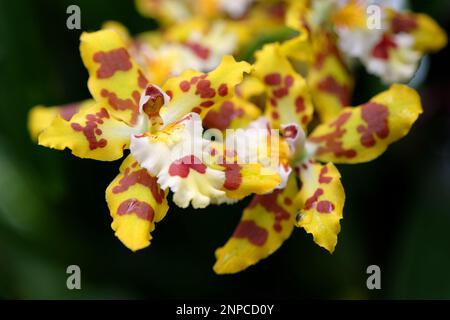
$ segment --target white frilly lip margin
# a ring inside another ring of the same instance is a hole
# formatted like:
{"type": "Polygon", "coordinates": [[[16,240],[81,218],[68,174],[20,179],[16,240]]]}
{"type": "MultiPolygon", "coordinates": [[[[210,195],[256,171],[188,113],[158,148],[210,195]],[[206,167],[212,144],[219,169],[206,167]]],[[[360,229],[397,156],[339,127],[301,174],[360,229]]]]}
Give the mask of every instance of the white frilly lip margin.
{"type": "Polygon", "coordinates": [[[191,203],[194,208],[203,208],[212,203],[222,202],[225,196],[225,192],[221,190],[225,180],[225,172],[207,167],[205,173],[200,173],[192,169],[190,169],[187,177],[173,176],[169,173],[170,166],[176,161],[184,157],[193,155],[202,160],[202,148],[203,142],[201,122],[200,116],[195,113],[190,113],[177,123],[183,127],[179,130],[173,131],[171,136],[167,137],[166,141],[151,140],[148,136],[142,135],[132,136],[130,146],[131,153],[141,166],[147,170],[150,174],[157,177],[157,181],[163,190],[169,188],[174,193],[173,198],[174,202],[180,207],[185,208],[191,203]]]}
{"type": "Polygon", "coordinates": [[[422,56],[418,51],[414,50],[414,43],[415,41],[412,35],[405,33],[396,34],[393,39],[397,46],[397,49],[392,49],[388,59],[386,60],[376,58],[371,55],[367,56],[363,60],[369,72],[378,76],[385,82],[388,83],[403,82],[411,79],[418,68],[420,60],[422,56]]]}

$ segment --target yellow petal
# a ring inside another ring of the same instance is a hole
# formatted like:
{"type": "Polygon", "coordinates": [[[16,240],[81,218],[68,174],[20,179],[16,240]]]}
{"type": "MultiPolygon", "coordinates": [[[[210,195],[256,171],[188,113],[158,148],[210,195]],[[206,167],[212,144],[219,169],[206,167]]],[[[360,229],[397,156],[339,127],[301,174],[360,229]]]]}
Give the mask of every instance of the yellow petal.
{"type": "Polygon", "coordinates": [[[387,149],[388,145],[400,139],[406,135],[415,121],[422,112],[420,97],[416,91],[404,85],[396,84],[385,91],[374,97],[367,103],[355,108],[346,108],[334,119],[317,127],[308,138],[309,143],[315,145],[316,151],[315,158],[323,162],[346,163],[358,163],[370,161],[378,157],[387,149]]]}
{"type": "Polygon", "coordinates": [[[155,224],[163,219],[168,210],[168,206],[165,193],[156,182],[156,178],[149,175],[147,171],[141,168],[131,155],[124,160],[121,166],[119,175],[111,182],[106,191],[106,199],[113,221],[111,225],[116,235],[125,246],[134,251],[147,247],[150,243],[152,237],[150,233],[154,230],[155,224]]]}
{"type": "Polygon", "coordinates": [[[299,61],[308,63],[312,63],[313,59],[313,52],[311,44],[308,33],[304,32],[299,35],[282,43],[281,48],[284,54],[288,57],[299,61]]]}
{"type": "Polygon", "coordinates": [[[313,39],[313,62],[310,66],[308,73],[307,80],[311,93],[315,107],[322,122],[330,120],[340,113],[343,108],[350,105],[353,88],[353,80],[340,54],[335,42],[335,38],[331,35],[324,33],[319,33],[313,39]]]}
{"type": "Polygon", "coordinates": [[[278,129],[284,124],[288,124],[295,123],[306,129],[306,126],[312,118],[313,108],[306,83],[302,76],[295,71],[285,55],[282,51],[279,44],[272,44],[264,46],[262,50],[256,53],[256,60],[254,74],[257,77],[265,84],[267,96],[266,111],[266,115],[269,119],[273,128],[278,129]]]}
{"type": "Polygon", "coordinates": [[[294,177],[292,174],[284,190],[277,190],[269,194],[255,196],[249,206],[245,209],[240,222],[232,236],[224,246],[216,250],[216,256],[217,260],[214,266],[214,271],[219,274],[226,274],[239,272],[267,257],[277,250],[290,235],[293,229],[295,222],[295,214],[297,210],[293,202],[294,197],[298,191],[297,185],[294,177]]]}
{"type": "Polygon", "coordinates": [[[221,130],[243,128],[247,127],[251,121],[256,120],[261,114],[260,109],[252,103],[245,100],[237,96],[235,96],[230,99],[223,102],[209,111],[203,121],[204,125],[208,128],[213,128],[221,130]]]}
{"type": "Polygon", "coordinates": [[[66,105],[49,107],[44,106],[40,105],[33,107],[30,111],[28,117],[28,129],[33,140],[37,141],[40,133],[50,126],[54,119],[58,116],[67,121],[69,121],[74,115],[80,111],[90,107],[95,103],[93,100],[85,100],[85,101],[67,104],[66,105]]]}
{"type": "Polygon", "coordinates": [[[107,21],[102,25],[102,29],[112,30],[119,34],[125,44],[130,45],[132,45],[131,44],[133,40],[127,28],[122,23],[115,21],[107,21]]]}
{"type": "MultiPolygon", "coordinates": [[[[351,75],[342,58],[336,44],[336,38],[322,25],[317,25],[317,19],[313,17],[314,12],[312,8],[316,2],[305,0],[301,0],[292,2],[286,17],[287,25],[300,32],[298,39],[292,39],[291,42],[284,45],[284,49],[289,56],[304,62],[308,62],[308,70],[306,79],[310,90],[315,109],[319,116],[321,121],[327,121],[335,116],[341,111],[343,107],[350,105],[353,88],[353,81],[351,75]],[[294,55],[296,45],[302,52],[294,55]]],[[[329,1],[324,1],[325,8],[333,3],[329,1]]],[[[345,10],[347,16],[348,10],[345,10]]]]}
{"type": "MultiPolygon", "coordinates": [[[[244,166],[232,168],[231,172],[246,171],[251,179],[253,175],[261,175],[260,182],[263,189],[251,191],[258,194],[265,193],[271,190],[269,186],[273,185],[277,181],[279,181],[277,188],[284,188],[287,182],[291,169],[289,162],[291,159],[291,151],[286,139],[280,137],[280,131],[271,129],[268,121],[265,117],[261,117],[254,121],[245,129],[226,130],[223,146],[216,148],[219,149],[217,159],[222,159],[220,155],[225,153],[226,157],[222,163],[234,165],[235,163],[240,165],[245,164],[251,165],[246,169],[244,166]],[[262,166],[251,166],[255,164],[259,164],[262,166]],[[264,192],[265,188],[270,189],[264,192]]],[[[244,188],[248,188],[254,184],[244,185],[253,181],[249,179],[247,183],[244,178],[244,184],[242,191],[239,191],[233,195],[241,197],[246,193],[244,188]]]]}
{"type": "Polygon", "coordinates": [[[310,9],[310,5],[311,5],[309,0],[297,0],[295,1],[290,1],[288,9],[285,18],[287,26],[293,29],[301,32],[306,31],[306,22],[307,24],[306,17],[310,9]]]}
{"type": "Polygon", "coordinates": [[[273,191],[281,182],[281,177],[276,171],[263,167],[260,163],[242,164],[236,164],[232,163],[224,165],[225,171],[224,191],[226,192],[226,196],[232,199],[240,200],[253,193],[261,195],[273,191]]]}
{"type": "Polygon", "coordinates": [[[331,162],[325,165],[307,162],[300,167],[300,177],[302,184],[301,190],[295,199],[296,206],[302,208],[297,218],[297,226],[302,227],[308,232],[312,234],[315,242],[320,246],[326,249],[331,253],[333,252],[337,243],[337,236],[340,230],[340,220],[343,216],[343,208],[345,200],[345,195],[343,187],[340,180],[340,175],[335,166],[331,162]]]}
{"type": "Polygon", "coordinates": [[[219,66],[209,73],[203,73],[192,70],[187,70],[178,77],[175,77],[168,80],[163,87],[164,91],[171,97],[170,103],[161,109],[161,115],[166,125],[181,119],[187,114],[191,112],[196,112],[203,118],[209,110],[229,99],[233,96],[235,87],[238,84],[243,80],[243,74],[250,72],[251,66],[246,62],[236,62],[232,56],[224,56],[219,66]]]}
{"type": "Polygon", "coordinates": [[[183,1],[165,0],[161,1],[157,0],[135,0],[135,4],[138,11],[142,16],[153,18],[158,20],[165,24],[174,23],[172,22],[178,21],[185,20],[191,16],[190,9],[187,2],[183,1]]]}
{"type": "Polygon", "coordinates": [[[128,148],[131,135],[143,131],[146,126],[147,119],[143,116],[139,116],[139,121],[135,127],[130,127],[125,123],[114,118],[102,104],[95,104],[83,109],[76,114],[68,121],[58,115],[51,124],[39,135],[39,145],[59,150],[70,149],[74,155],[83,158],[87,158],[106,161],[112,161],[122,157],[124,148],[128,148]]]}
{"type": "Polygon", "coordinates": [[[339,27],[356,28],[367,28],[367,12],[366,14],[367,6],[365,3],[361,3],[356,1],[351,1],[345,4],[340,7],[333,13],[332,20],[335,26],[339,27]]]}
{"type": "Polygon", "coordinates": [[[250,100],[251,97],[257,96],[265,92],[265,87],[263,83],[257,78],[253,76],[246,76],[242,82],[236,87],[236,92],[237,96],[246,100],[250,100]]]}
{"type": "Polygon", "coordinates": [[[122,38],[116,31],[110,30],[102,30],[92,33],[83,33],[81,37],[81,43],[80,47],[82,59],[89,73],[88,87],[95,100],[103,104],[111,115],[131,125],[135,125],[138,121],[139,107],[139,102],[141,95],[148,83],[146,78],[131,57],[122,38]]]}
{"type": "Polygon", "coordinates": [[[308,13],[312,11],[309,9],[310,3],[305,0],[300,0],[298,1],[291,1],[287,10],[285,19],[287,26],[299,32],[299,35],[287,41],[282,44],[282,51],[289,57],[304,62],[312,63],[313,57],[313,53],[310,36],[310,29],[307,22],[308,13]]]}

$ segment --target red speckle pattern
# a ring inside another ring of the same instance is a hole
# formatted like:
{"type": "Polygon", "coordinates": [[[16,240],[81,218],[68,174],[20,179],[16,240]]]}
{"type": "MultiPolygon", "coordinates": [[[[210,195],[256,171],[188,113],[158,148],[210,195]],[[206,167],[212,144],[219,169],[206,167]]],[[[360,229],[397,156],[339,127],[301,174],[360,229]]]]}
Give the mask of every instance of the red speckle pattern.
{"type": "Polygon", "coordinates": [[[135,214],[140,218],[144,220],[152,222],[154,219],[154,211],[153,209],[148,203],[142,202],[136,199],[128,199],[121,203],[118,209],[117,210],[117,215],[121,216],[129,214],[135,214]]]}
{"type": "Polygon", "coordinates": [[[282,80],[281,75],[278,73],[273,73],[269,74],[264,77],[264,81],[267,85],[271,86],[280,85],[282,80]]]}
{"type": "Polygon", "coordinates": [[[226,97],[230,91],[226,83],[221,83],[217,88],[213,88],[211,81],[207,78],[209,74],[199,74],[201,75],[194,76],[189,80],[183,80],[179,85],[182,92],[187,92],[194,88],[194,94],[198,96],[205,101],[200,101],[198,105],[193,107],[192,112],[201,113],[202,108],[209,108],[215,105],[217,101],[213,99],[218,96],[222,97],[226,97]]]}
{"type": "Polygon", "coordinates": [[[316,208],[318,212],[324,214],[331,213],[334,209],[335,208],[333,204],[329,201],[323,200],[325,201],[319,201],[317,204],[316,208]]]}
{"type": "Polygon", "coordinates": [[[206,127],[211,128],[215,128],[223,131],[227,129],[235,118],[242,117],[244,116],[244,111],[240,108],[236,108],[233,102],[229,101],[224,101],[226,102],[222,103],[218,110],[210,110],[204,119],[204,123],[206,127]]]}
{"type": "Polygon", "coordinates": [[[318,188],[312,196],[306,200],[304,207],[305,210],[309,210],[315,207],[316,210],[320,213],[330,213],[334,210],[334,206],[331,202],[326,200],[318,201],[319,199],[324,193],[323,189],[319,188],[318,188]]]}
{"type": "MultiPolygon", "coordinates": [[[[295,78],[291,75],[283,75],[279,73],[272,73],[265,76],[264,79],[265,84],[272,87],[271,95],[268,97],[270,104],[274,109],[278,107],[280,100],[288,96],[291,88],[292,88],[295,82],[295,78]]],[[[294,101],[296,113],[300,113],[305,111],[305,105],[303,97],[299,96],[294,101]]],[[[279,111],[273,111],[271,115],[274,120],[278,120],[280,117],[279,111]]]]}
{"type": "Polygon", "coordinates": [[[190,84],[189,82],[185,80],[186,81],[182,81],[179,86],[182,91],[185,92],[189,91],[190,89],[190,84]]]}
{"type": "Polygon", "coordinates": [[[253,208],[258,205],[260,205],[268,212],[274,214],[275,218],[275,222],[273,227],[276,232],[282,232],[282,221],[290,219],[291,215],[283,207],[278,204],[278,198],[282,194],[283,190],[278,189],[269,194],[263,195],[255,195],[253,199],[247,208],[253,208]]]}
{"type": "Polygon", "coordinates": [[[107,89],[102,89],[101,93],[102,97],[103,97],[108,99],[108,103],[113,109],[118,110],[130,110],[132,114],[131,115],[131,121],[130,119],[131,124],[136,124],[137,118],[139,111],[139,105],[140,95],[138,91],[133,91],[133,97],[134,101],[129,98],[127,99],[122,99],[117,97],[116,93],[108,91],[107,89]]]}
{"type": "Polygon", "coordinates": [[[325,175],[328,173],[328,167],[324,166],[323,168],[322,166],[319,176],[319,183],[322,184],[329,184],[331,182],[333,178],[325,175]]]}
{"type": "Polygon", "coordinates": [[[309,122],[309,117],[306,115],[304,115],[301,120],[302,124],[307,124],[308,120],[309,122]]]}
{"type": "Polygon", "coordinates": [[[273,92],[273,96],[278,99],[282,99],[284,97],[288,95],[289,91],[287,87],[284,87],[276,89],[273,92]]]}
{"type": "Polygon", "coordinates": [[[240,238],[247,239],[251,243],[256,246],[262,246],[266,243],[268,236],[268,231],[265,229],[258,226],[254,221],[250,220],[242,220],[237,227],[232,236],[232,237],[236,238],[240,238]]]}
{"type": "Polygon", "coordinates": [[[323,189],[319,188],[320,189],[317,189],[311,197],[306,200],[304,207],[305,210],[308,210],[312,208],[314,204],[318,201],[318,198],[322,195],[324,194],[323,189]]]}
{"type": "Polygon", "coordinates": [[[290,198],[286,197],[284,200],[284,204],[287,206],[291,206],[293,202],[292,201],[290,198]]]}
{"type": "Polygon", "coordinates": [[[202,75],[195,76],[191,78],[190,83],[193,85],[195,85],[199,80],[204,79],[207,77],[207,74],[200,74],[202,75]]]}
{"type": "Polygon", "coordinates": [[[214,101],[208,100],[209,101],[205,101],[200,104],[200,106],[201,106],[205,108],[209,108],[214,105],[214,101]]]}
{"type": "Polygon", "coordinates": [[[68,104],[61,107],[59,111],[60,116],[65,120],[68,121],[70,121],[75,114],[78,113],[79,109],[80,109],[81,103],[71,103],[73,104],[68,104]]]}
{"type": "Polygon", "coordinates": [[[242,183],[241,166],[237,164],[233,163],[229,164],[226,163],[222,165],[225,169],[225,177],[224,188],[228,190],[235,190],[239,188],[239,187],[242,183]]]}
{"type": "Polygon", "coordinates": [[[202,98],[214,98],[216,94],[215,90],[211,87],[211,81],[206,79],[202,79],[197,83],[196,87],[196,91],[195,94],[200,96],[202,98]]]}
{"type": "Polygon", "coordinates": [[[342,106],[346,106],[350,105],[350,90],[348,86],[344,84],[342,85],[337,82],[335,78],[330,75],[318,83],[318,89],[324,92],[334,95],[339,99],[342,106]]]}
{"type": "Polygon", "coordinates": [[[304,111],[305,111],[305,105],[304,98],[300,96],[296,98],[295,103],[296,109],[296,113],[300,113],[304,111]]]}
{"type": "Polygon", "coordinates": [[[106,52],[102,51],[94,53],[93,59],[96,63],[100,64],[100,68],[96,71],[97,78],[102,79],[110,78],[118,71],[127,71],[132,68],[132,64],[130,60],[130,56],[128,52],[125,48],[118,48],[106,52]]]}
{"type": "MultiPolygon", "coordinates": [[[[119,181],[119,185],[115,186],[111,191],[115,194],[122,193],[126,191],[131,187],[137,184],[143,185],[148,188],[156,202],[160,204],[163,202],[165,195],[164,190],[160,189],[157,182],[157,178],[150,175],[148,173],[145,169],[141,169],[136,171],[130,172],[130,168],[126,168],[123,177],[119,181]]],[[[137,163],[133,164],[133,165],[137,166],[137,163]]]]}
{"type": "Polygon", "coordinates": [[[228,89],[227,85],[223,83],[223,84],[220,85],[218,89],[218,94],[223,97],[227,95],[228,93],[228,89]]]}
{"type": "Polygon", "coordinates": [[[293,125],[288,125],[290,126],[285,127],[283,133],[283,135],[285,138],[294,139],[297,137],[298,133],[298,131],[297,126],[293,125]]]}
{"type": "Polygon", "coordinates": [[[385,60],[389,59],[389,50],[397,48],[397,45],[392,37],[386,34],[384,34],[380,42],[374,47],[372,52],[372,56],[379,59],[385,60]]]}
{"type": "Polygon", "coordinates": [[[141,89],[145,89],[147,87],[148,81],[144,75],[141,71],[142,70],[138,70],[138,85],[141,89]]]}
{"type": "Polygon", "coordinates": [[[271,117],[276,120],[279,119],[279,113],[277,111],[274,111],[271,113],[271,117]]]}
{"type": "MultiPolygon", "coordinates": [[[[340,101],[342,106],[347,106],[351,104],[350,95],[351,95],[349,86],[345,84],[339,84],[333,76],[330,75],[320,81],[317,86],[319,90],[335,95],[340,101]]],[[[341,55],[337,47],[333,38],[332,40],[330,35],[328,35],[328,40],[326,45],[321,52],[318,52],[313,66],[315,69],[320,71],[325,65],[326,59],[334,59],[338,61],[342,67],[344,72],[349,72],[346,68],[341,55]]]]}
{"type": "Polygon", "coordinates": [[[361,137],[360,141],[362,145],[368,148],[374,146],[376,143],[375,136],[377,136],[381,139],[387,138],[389,134],[388,120],[389,112],[388,108],[384,105],[373,102],[369,102],[361,107],[361,115],[363,119],[367,124],[367,126],[361,125],[357,128],[358,132],[361,133],[361,137]]]}
{"type": "Polygon", "coordinates": [[[337,157],[354,158],[357,154],[355,150],[349,149],[347,150],[343,148],[343,144],[341,139],[346,132],[346,129],[342,128],[345,123],[346,123],[352,114],[349,112],[345,112],[340,115],[337,120],[330,124],[330,128],[334,127],[334,131],[331,132],[322,136],[315,137],[311,137],[309,141],[322,144],[317,150],[318,155],[331,152],[337,157]]]}
{"type": "Polygon", "coordinates": [[[180,159],[175,161],[170,165],[169,170],[169,176],[177,176],[185,178],[189,175],[191,169],[201,174],[205,174],[207,167],[200,160],[200,159],[193,155],[189,155],[191,156],[186,156],[180,159]]]}
{"type": "Polygon", "coordinates": [[[193,42],[189,42],[185,44],[187,45],[186,46],[191,49],[194,53],[196,55],[201,59],[206,60],[209,58],[211,52],[209,48],[206,47],[201,45],[200,43],[193,42]]]}
{"type": "Polygon", "coordinates": [[[285,85],[288,89],[289,88],[294,84],[294,79],[291,75],[287,75],[284,80],[285,85]]]}
{"type": "Polygon", "coordinates": [[[90,150],[94,150],[98,148],[104,148],[107,144],[107,140],[102,138],[98,140],[97,137],[99,135],[97,130],[99,124],[103,124],[103,119],[108,119],[109,115],[106,109],[102,108],[100,111],[94,114],[90,114],[86,115],[86,122],[84,127],[78,123],[72,123],[71,125],[72,129],[78,132],[82,132],[88,141],[90,150]]]}
{"type": "Polygon", "coordinates": [[[314,68],[318,70],[322,69],[324,67],[326,59],[328,58],[332,58],[333,57],[339,61],[344,65],[341,55],[338,49],[334,43],[336,42],[332,39],[329,38],[332,36],[328,36],[328,40],[325,47],[321,47],[322,51],[317,53],[316,58],[314,64],[314,68]]]}
{"type": "Polygon", "coordinates": [[[418,27],[418,23],[415,16],[414,16],[410,14],[405,14],[397,13],[393,19],[391,23],[392,30],[395,34],[402,33],[409,33],[417,29],[418,27]]]}

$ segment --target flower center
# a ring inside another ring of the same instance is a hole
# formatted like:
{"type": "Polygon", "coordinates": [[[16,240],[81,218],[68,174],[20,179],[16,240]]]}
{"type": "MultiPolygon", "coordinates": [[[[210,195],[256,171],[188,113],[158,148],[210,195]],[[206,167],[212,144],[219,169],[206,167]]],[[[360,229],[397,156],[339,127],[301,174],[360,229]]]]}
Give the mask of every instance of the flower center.
{"type": "Polygon", "coordinates": [[[167,99],[163,91],[156,86],[152,85],[148,85],[146,89],[141,98],[140,104],[141,106],[141,111],[147,115],[149,119],[150,123],[150,131],[155,132],[159,130],[163,125],[163,121],[160,115],[160,110],[165,103],[166,103],[167,99]]]}

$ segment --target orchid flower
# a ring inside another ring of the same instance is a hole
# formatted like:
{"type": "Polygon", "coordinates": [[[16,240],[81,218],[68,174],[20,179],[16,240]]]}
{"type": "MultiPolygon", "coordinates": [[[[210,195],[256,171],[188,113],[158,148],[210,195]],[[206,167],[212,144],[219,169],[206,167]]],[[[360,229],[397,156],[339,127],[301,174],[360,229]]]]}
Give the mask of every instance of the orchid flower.
{"type": "MultiPolygon", "coordinates": [[[[130,55],[137,63],[141,71],[150,83],[160,86],[170,77],[178,76],[187,69],[192,69],[205,72],[209,72],[218,66],[223,56],[234,53],[236,46],[234,33],[225,29],[221,23],[214,24],[210,29],[201,24],[190,25],[183,31],[187,34],[183,40],[178,34],[176,30],[157,31],[150,35],[145,33],[132,39],[125,26],[111,20],[104,24],[103,29],[116,31],[124,43],[130,55]],[[219,40],[223,41],[221,46],[212,45],[219,40]]],[[[59,106],[48,107],[41,105],[35,107],[30,111],[28,125],[31,136],[36,141],[41,132],[47,128],[59,114],[66,122],[85,107],[94,104],[93,99],[59,106]]]]}
{"type": "Polygon", "coordinates": [[[357,59],[365,66],[368,72],[380,77],[386,83],[402,82],[410,80],[416,72],[422,57],[429,53],[438,51],[447,45],[447,36],[444,30],[428,15],[396,10],[392,8],[391,1],[385,0],[378,1],[368,0],[329,0],[319,1],[301,0],[292,3],[288,15],[288,24],[299,31],[309,34],[313,39],[318,34],[332,32],[334,41],[347,62],[357,59]],[[379,12],[373,9],[379,7],[379,12]]]}
{"type": "MultiPolygon", "coordinates": [[[[285,1],[263,3],[254,7],[244,19],[209,19],[206,13],[211,11],[212,5],[216,1],[137,1],[137,8],[146,13],[145,8],[152,8],[150,12],[158,17],[159,7],[164,12],[176,14],[177,10],[165,10],[168,8],[190,6],[205,8],[196,12],[201,14],[182,19],[183,23],[167,24],[164,28],[149,32],[145,32],[135,37],[131,37],[126,27],[112,20],[104,24],[103,29],[113,30],[117,32],[125,43],[127,49],[132,57],[137,63],[149,82],[161,86],[168,78],[180,75],[184,70],[191,69],[206,72],[210,71],[217,67],[224,55],[236,55],[259,33],[276,26],[282,26],[284,22],[285,1]]],[[[35,141],[42,131],[47,128],[59,113],[66,117],[75,115],[80,107],[89,101],[82,101],[53,107],[37,106],[30,111],[28,125],[31,136],[35,141]]],[[[233,7],[248,8],[244,3],[233,2],[233,7]]]]}
{"type": "Polygon", "coordinates": [[[415,90],[403,85],[395,84],[387,90],[375,96],[368,102],[360,106],[343,108],[335,118],[320,124],[307,134],[314,110],[310,93],[307,88],[306,80],[296,72],[284,52],[281,44],[269,44],[257,53],[253,76],[257,77],[265,86],[266,108],[262,119],[257,120],[257,125],[281,129],[283,138],[289,147],[288,165],[291,169],[286,186],[264,195],[255,195],[249,205],[245,210],[239,223],[228,242],[216,251],[217,260],[214,266],[215,273],[223,274],[239,272],[267,257],[277,250],[291,234],[295,226],[302,228],[313,236],[314,241],[320,246],[332,253],[335,249],[344,207],[345,194],[340,178],[340,173],[334,164],[350,164],[370,161],[381,155],[389,145],[405,136],[422,111],[420,99],[415,90]]]}
{"type": "Polygon", "coordinates": [[[352,70],[355,61],[359,61],[372,73],[389,83],[407,81],[413,76],[422,57],[443,47],[447,41],[446,33],[428,16],[393,10],[386,1],[380,1],[382,29],[367,28],[367,6],[373,2],[366,0],[245,0],[233,1],[211,0],[180,1],[172,0],[135,0],[141,14],[157,19],[164,27],[132,38],[125,27],[115,22],[108,22],[101,31],[82,34],[80,50],[83,62],[89,73],[88,87],[93,99],[56,107],[37,106],[30,111],[29,128],[32,136],[40,145],[59,150],[70,149],[75,156],[105,161],[117,160],[127,154],[116,177],[106,189],[106,199],[112,219],[111,227],[124,245],[134,251],[147,247],[150,243],[155,225],[164,218],[169,209],[168,194],[172,193],[173,203],[182,208],[190,206],[199,209],[212,205],[233,203],[251,195],[252,199],[230,239],[216,251],[214,270],[217,274],[237,273],[267,257],[277,250],[297,227],[305,229],[318,245],[332,253],[336,248],[344,208],[345,194],[337,164],[353,164],[371,161],[384,153],[389,145],[405,137],[422,112],[420,97],[414,89],[402,84],[394,84],[362,105],[350,107],[354,86],[352,70]],[[269,43],[256,52],[254,65],[234,60],[243,48],[267,29],[287,26],[299,33],[283,43],[269,43]]]}
{"type": "Polygon", "coordinates": [[[241,82],[244,74],[250,72],[251,66],[245,62],[237,62],[230,56],[225,56],[219,66],[208,74],[188,69],[178,77],[171,78],[160,88],[149,83],[137,64],[131,57],[118,33],[109,29],[81,35],[81,55],[90,75],[88,85],[96,103],[85,106],[68,120],[58,116],[39,136],[39,145],[61,150],[68,148],[78,157],[109,161],[121,158],[126,148],[130,147],[132,153],[125,160],[116,179],[108,187],[106,197],[113,221],[112,227],[119,239],[130,249],[137,250],[148,246],[155,223],[161,220],[169,209],[166,198],[169,188],[173,193],[173,201],[183,209],[190,204],[195,208],[203,208],[212,203],[234,202],[252,193],[263,194],[272,190],[282,183],[278,166],[269,163],[251,162],[241,164],[241,160],[233,155],[231,163],[222,160],[228,157],[219,141],[211,142],[203,137],[201,119],[223,102],[232,98],[235,86],[241,82]],[[211,145],[215,146],[217,154],[212,152],[211,145]]]}
{"type": "MultiPolygon", "coordinates": [[[[136,0],[136,6],[138,11],[144,16],[156,19],[166,29],[171,29],[182,30],[191,25],[199,22],[209,25],[219,22],[238,36],[238,46],[247,45],[260,35],[272,32],[278,28],[284,28],[284,20],[289,4],[293,0],[188,0],[136,0]]],[[[220,45],[220,42],[214,45],[220,45]]]]}
{"type": "Polygon", "coordinates": [[[359,59],[365,66],[368,72],[378,76],[384,81],[388,83],[408,81],[413,77],[423,56],[429,53],[438,51],[447,45],[447,37],[445,32],[429,15],[407,12],[401,12],[393,9],[387,4],[381,3],[380,26],[369,26],[367,20],[367,11],[370,1],[360,1],[351,0],[340,5],[332,18],[338,35],[338,43],[341,50],[347,57],[359,59]]]}
{"type": "Polygon", "coordinates": [[[292,2],[286,17],[286,22],[289,27],[300,32],[298,36],[282,44],[282,50],[289,58],[302,63],[305,70],[305,75],[317,113],[322,121],[328,121],[332,119],[341,111],[344,106],[350,105],[353,92],[354,82],[351,72],[338,47],[335,33],[326,26],[331,6],[337,1],[331,0],[314,2],[305,0],[292,2]]]}
{"type": "Polygon", "coordinates": [[[439,50],[446,45],[447,39],[445,32],[429,17],[423,14],[404,13],[396,11],[389,6],[390,1],[376,1],[381,11],[380,19],[381,28],[369,26],[368,6],[376,2],[367,0],[325,0],[321,1],[299,0],[291,3],[286,16],[286,24],[299,32],[299,36],[283,43],[283,50],[289,57],[306,65],[305,75],[319,116],[322,121],[329,121],[341,112],[342,108],[350,104],[354,85],[354,81],[351,73],[352,61],[357,58],[366,66],[367,70],[389,83],[407,81],[413,76],[417,69],[419,61],[425,54],[439,50]]]}
{"type": "Polygon", "coordinates": [[[205,20],[198,19],[170,27],[162,31],[151,32],[142,34],[136,38],[134,47],[136,60],[141,66],[145,66],[149,80],[153,83],[162,83],[170,77],[180,75],[184,70],[191,69],[206,72],[210,71],[218,66],[223,56],[236,54],[238,50],[238,34],[222,21],[215,21],[207,24],[205,20]]]}

